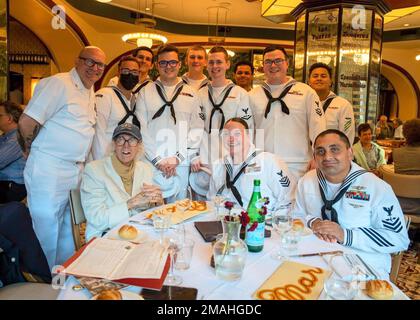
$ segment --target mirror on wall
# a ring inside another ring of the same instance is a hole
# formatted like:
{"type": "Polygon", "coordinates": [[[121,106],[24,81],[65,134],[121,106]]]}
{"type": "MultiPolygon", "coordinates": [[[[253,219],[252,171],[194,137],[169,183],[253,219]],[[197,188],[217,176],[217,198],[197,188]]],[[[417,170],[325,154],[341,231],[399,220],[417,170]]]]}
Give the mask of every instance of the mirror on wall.
{"type": "Polygon", "coordinates": [[[8,30],[7,25],[8,15],[7,0],[0,0],[0,100],[7,100],[8,86],[8,64],[7,45],[7,41],[8,37],[7,36],[8,30]]]}

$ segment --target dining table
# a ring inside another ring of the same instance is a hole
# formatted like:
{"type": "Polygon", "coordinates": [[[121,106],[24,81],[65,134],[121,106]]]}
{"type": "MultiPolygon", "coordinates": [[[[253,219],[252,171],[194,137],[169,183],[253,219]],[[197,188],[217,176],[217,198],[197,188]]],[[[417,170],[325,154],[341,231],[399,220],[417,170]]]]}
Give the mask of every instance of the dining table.
{"type": "MultiPolygon", "coordinates": [[[[212,255],[212,242],[206,242],[195,227],[194,222],[201,221],[215,221],[217,217],[212,202],[208,202],[206,211],[183,222],[185,229],[186,237],[193,239],[195,243],[190,267],[186,270],[175,270],[175,274],[180,275],[183,280],[181,287],[197,288],[197,300],[252,300],[255,292],[279,267],[283,262],[270,257],[272,253],[279,249],[280,237],[274,230],[270,237],[265,239],[263,250],[256,253],[248,252],[244,269],[241,278],[235,281],[225,281],[216,277],[215,270],[210,263],[212,255]]],[[[324,256],[314,255],[301,257],[296,255],[312,253],[339,251],[346,253],[353,253],[352,249],[336,243],[330,243],[319,239],[309,231],[299,242],[297,251],[287,260],[332,271],[332,274],[337,274],[333,264],[328,263],[324,256]]],[[[62,300],[87,300],[92,298],[92,294],[85,288],[80,289],[80,283],[76,277],[68,275],[57,299],[62,300]]],[[[150,223],[145,223],[147,214],[155,209],[151,209],[139,213],[122,222],[111,230],[114,234],[123,224],[130,224],[147,234],[148,239],[158,241],[160,233],[156,231],[150,223]]],[[[410,300],[396,285],[390,282],[394,291],[394,299],[405,300],[410,300]]],[[[141,294],[142,287],[129,286],[123,289],[131,293],[141,294]]],[[[363,291],[359,289],[355,299],[364,300],[370,299],[363,291]]],[[[318,298],[320,300],[330,299],[323,289],[318,298]]]]}

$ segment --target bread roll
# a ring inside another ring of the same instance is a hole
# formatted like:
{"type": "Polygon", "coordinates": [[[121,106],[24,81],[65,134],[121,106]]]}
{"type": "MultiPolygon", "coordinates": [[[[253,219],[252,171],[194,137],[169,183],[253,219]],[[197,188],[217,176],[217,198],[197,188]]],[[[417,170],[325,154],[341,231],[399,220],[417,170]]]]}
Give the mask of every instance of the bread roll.
{"type": "Polygon", "coordinates": [[[304,223],[299,219],[294,219],[292,223],[292,227],[293,231],[303,231],[304,229],[304,223]]]}
{"type": "Polygon", "coordinates": [[[96,297],[96,300],[122,300],[122,296],[120,292],[118,290],[114,289],[110,289],[108,290],[104,290],[99,293],[96,297]]]}
{"type": "Polygon", "coordinates": [[[138,234],[138,232],[136,228],[130,225],[124,225],[119,229],[118,234],[121,239],[128,240],[132,240],[136,238],[138,234]]]}
{"type": "Polygon", "coordinates": [[[381,300],[387,300],[392,298],[394,294],[392,286],[386,281],[384,280],[369,280],[366,284],[366,291],[368,295],[369,296],[374,299],[381,300]]]}

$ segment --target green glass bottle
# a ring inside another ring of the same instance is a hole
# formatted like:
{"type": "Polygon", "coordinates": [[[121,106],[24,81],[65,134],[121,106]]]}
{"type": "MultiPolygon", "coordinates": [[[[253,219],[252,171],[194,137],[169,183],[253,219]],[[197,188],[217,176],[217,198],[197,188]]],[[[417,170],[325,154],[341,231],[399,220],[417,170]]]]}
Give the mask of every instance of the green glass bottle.
{"type": "Polygon", "coordinates": [[[250,252],[259,252],[263,250],[264,244],[265,218],[265,216],[260,214],[259,211],[263,205],[259,200],[262,198],[260,190],[261,181],[255,178],[254,183],[253,191],[247,210],[250,220],[249,225],[248,223],[246,234],[245,241],[247,245],[250,252]],[[248,231],[255,221],[258,223],[257,228],[252,231],[248,231]]]}

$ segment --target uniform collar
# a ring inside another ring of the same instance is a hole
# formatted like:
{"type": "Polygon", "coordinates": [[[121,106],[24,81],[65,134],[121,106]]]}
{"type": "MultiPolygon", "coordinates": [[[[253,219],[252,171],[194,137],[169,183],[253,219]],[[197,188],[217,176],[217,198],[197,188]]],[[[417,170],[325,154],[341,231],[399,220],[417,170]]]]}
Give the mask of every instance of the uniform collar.
{"type": "Polygon", "coordinates": [[[85,90],[90,91],[90,89],[87,89],[84,85],[75,67],[73,67],[70,72],[71,77],[74,85],[77,89],[81,91],[85,90]]]}
{"type": "Polygon", "coordinates": [[[1,138],[8,139],[16,134],[17,130],[17,128],[16,128],[14,129],[13,129],[6,133],[4,133],[1,135],[0,136],[1,138]]]}
{"type": "MultiPolygon", "coordinates": [[[[280,84],[284,86],[282,87],[285,88],[289,86],[289,85],[293,85],[298,82],[293,78],[291,77],[287,77],[287,82],[280,84]]],[[[269,84],[265,81],[264,81],[262,85],[262,87],[269,91],[271,94],[271,88],[269,84]]]]}
{"type": "Polygon", "coordinates": [[[328,95],[324,101],[330,98],[335,98],[336,96],[336,94],[334,92],[330,91],[328,95]]]}
{"type": "MultiPolygon", "coordinates": [[[[253,157],[253,154],[257,154],[261,152],[261,150],[256,148],[254,144],[250,143],[250,146],[247,154],[244,161],[241,164],[241,165],[246,162],[248,163],[248,164],[253,162],[254,161],[255,155],[253,157]]],[[[232,167],[233,165],[233,160],[230,155],[231,154],[229,154],[225,156],[225,162],[228,162],[232,167]]]]}
{"type": "MultiPolygon", "coordinates": [[[[227,83],[224,87],[220,95],[222,95],[230,88],[236,86],[231,80],[227,79],[227,83]]],[[[213,91],[215,87],[213,87],[210,81],[207,84],[208,89],[211,95],[213,96],[213,91]]],[[[218,86],[217,88],[219,88],[218,86]]]]}

